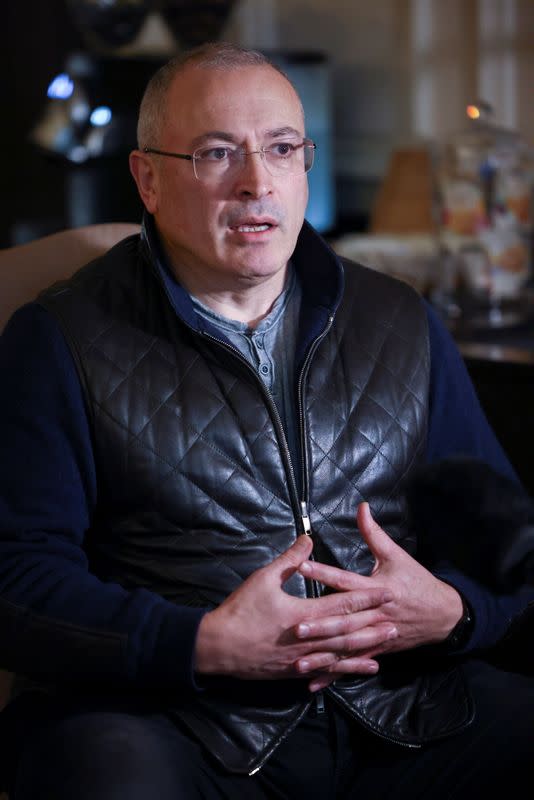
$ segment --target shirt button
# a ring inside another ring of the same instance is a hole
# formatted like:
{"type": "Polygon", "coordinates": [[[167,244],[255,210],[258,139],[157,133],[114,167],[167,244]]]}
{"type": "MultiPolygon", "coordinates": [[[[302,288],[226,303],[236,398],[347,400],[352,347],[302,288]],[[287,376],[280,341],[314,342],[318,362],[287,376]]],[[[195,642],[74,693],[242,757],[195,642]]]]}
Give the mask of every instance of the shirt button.
{"type": "Polygon", "coordinates": [[[266,364],[262,364],[260,368],[261,373],[265,375],[267,375],[270,371],[269,366],[266,364]]]}

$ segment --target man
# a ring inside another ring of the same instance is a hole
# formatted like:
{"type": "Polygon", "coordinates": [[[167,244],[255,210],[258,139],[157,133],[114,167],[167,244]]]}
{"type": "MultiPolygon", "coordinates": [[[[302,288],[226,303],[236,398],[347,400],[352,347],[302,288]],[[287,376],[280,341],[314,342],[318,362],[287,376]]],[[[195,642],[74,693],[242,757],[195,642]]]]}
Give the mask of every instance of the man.
{"type": "Polygon", "coordinates": [[[417,546],[403,512],[403,488],[416,466],[460,451],[484,460],[500,473],[514,474],[487,424],[454,346],[427,306],[408,286],[339,259],[304,221],[314,144],[305,137],[303,110],[291,82],[260,55],[220,43],[196,50],[160,69],[147,87],[139,117],[139,148],[131,156],[131,170],[147,211],[142,237],[131,237],[14,316],[3,335],[0,368],[10,378],[2,400],[2,441],[6,455],[1,476],[0,640],[4,666],[35,681],[8,706],[5,725],[13,744],[14,766],[9,775],[10,800],[86,798],[360,797],[467,797],[528,774],[532,753],[534,693],[530,680],[501,673],[471,656],[495,644],[534,595],[533,589],[495,596],[446,564],[434,574],[416,560],[417,546]]]}

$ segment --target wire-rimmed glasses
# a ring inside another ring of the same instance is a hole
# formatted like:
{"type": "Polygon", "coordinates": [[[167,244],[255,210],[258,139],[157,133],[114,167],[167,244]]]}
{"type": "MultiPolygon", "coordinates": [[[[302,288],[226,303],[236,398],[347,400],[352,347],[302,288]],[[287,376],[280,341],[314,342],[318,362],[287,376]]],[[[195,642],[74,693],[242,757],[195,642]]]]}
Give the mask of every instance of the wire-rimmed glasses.
{"type": "Polygon", "coordinates": [[[143,152],[156,155],[165,156],[187,160],[192,162],[195,177],[202,182],[216,182],[235,175],[244,167],[246,157],[255,154],[259,155],[268,172],[275,177],[282,177],[288,175],[299,175],[308,172],[313,166],[316,145],[311,139],[305,138],[301,140],[293,140],[277,141],[253,151],[247,151],[243,148],[230,144],[221,144],[201,147],[189,154],[182,154],[145,146],[143,152]]]}

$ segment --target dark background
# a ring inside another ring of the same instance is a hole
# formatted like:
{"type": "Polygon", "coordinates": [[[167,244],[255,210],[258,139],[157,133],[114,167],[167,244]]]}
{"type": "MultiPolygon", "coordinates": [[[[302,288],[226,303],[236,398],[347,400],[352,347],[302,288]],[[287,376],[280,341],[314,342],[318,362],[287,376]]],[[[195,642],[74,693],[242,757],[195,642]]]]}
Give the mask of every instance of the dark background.
{"type": "MultiPolygon", "coordinates": [[[[81,33],[65,0],[8,0],[0,10],[0,63],[2,67],[0,144],[2,156],[2,195],[0,221],[0,248],[22,243],[65,228],[100,222],[139,221],[142,209],[133,180],[128,169],[128,153],[135,145],[135,127],[138,107],[146,82],[165,59],[114,57],[112,48],[98,52],[81,33]],[[29,136],[46,107],[48,86],[56,75],[67,70],[68,58],[77,51],[91,56],[98,73],[96,81],[103,94],[97,101],[120,107],[121,114],[130,114],[129,133],[114,154],[77,165],[39,149],[29,136]]],[[[187,20],[180,11],[181,40],[177,42],[177,50],[210,39],[218,38],[220,29],[214,13],[203,28],[190,24],[193,14],[187,20]],[[182,38],[186,29],[190,40],[182,38]]],[[[368,212],[345,212],[338,207],[331,229],[322,233],[334,238],[344,232],[365,231],[368,224],[368,212]]],[[[223,8],[224,0],[217,0],[213,7],[223,8]]]]}
{"type": "MultiPolygon", "coordinates": [[[[128,170],[127,152],[135,145],[135,126],[132,122],[132,137],[114,156],[82,165],[70,165],[61,159],[42,152],[28,138],[45,105],[47,89],[53,77],[64,70],[68,56],[77,51],[89,52],[63,0],[30,1],[11,0],[3,4],[0,14],[0,63],[2,67],[0,144],[2,156],[2,195],[0,221],[0,247],[5,247],[68,227],[88,222],[125,221],[139,221],[141,205],[128,170]],[[76,218],[72,216],[72,202],[85,202],[85,208],[78,208],[76,218]]],[[[161,62],[118,59],[109,55],[106,67],[108,74],[102,84],[108,86],[114,83],[123,102],[129,104],[134,121],[143,89],[148,79],[161,62]]]]}
{"type": "Polygon", "coordinates": [[[44,3],[26,2],[3,3],[0,28],[0,57],[2,66],[1,103],[3,111],[0,129],[0,141],[2,156],[2,203],[0,223],[0,247],[11,244],[12,229],[17,220],[27,220],[32,217],[40,218],[45,208],[53,226],[53,218],[63,216],[63,175],[60,165],[42,157],[28,141],[28,134],[44,104],[47,88],[53,75],[62,70],[65,56],[72,49],[81,47],[80,36],[66,13],[62,0],[48,0],[44,3]]]}

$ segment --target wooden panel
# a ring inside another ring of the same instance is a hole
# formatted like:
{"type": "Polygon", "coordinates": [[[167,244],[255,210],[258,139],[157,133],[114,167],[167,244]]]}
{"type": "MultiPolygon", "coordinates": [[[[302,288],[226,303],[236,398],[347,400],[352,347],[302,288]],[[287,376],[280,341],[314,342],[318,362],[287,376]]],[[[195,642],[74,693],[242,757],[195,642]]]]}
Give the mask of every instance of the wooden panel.
{"type": "Polygon", "coordinates": [[[411,148],[409,149],[398,149],[393,152],[384,180],[379,189],[371,213],[369,230],[373,233],[392,233],[399,234],[432,232],[436,229],[433,217],[433,179],[430,153],[425,148],[411,148]]]}

